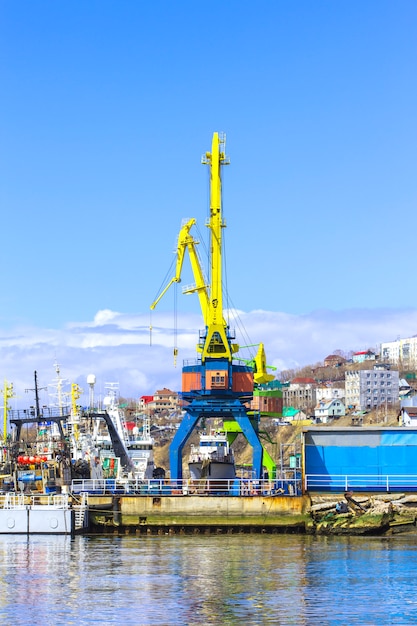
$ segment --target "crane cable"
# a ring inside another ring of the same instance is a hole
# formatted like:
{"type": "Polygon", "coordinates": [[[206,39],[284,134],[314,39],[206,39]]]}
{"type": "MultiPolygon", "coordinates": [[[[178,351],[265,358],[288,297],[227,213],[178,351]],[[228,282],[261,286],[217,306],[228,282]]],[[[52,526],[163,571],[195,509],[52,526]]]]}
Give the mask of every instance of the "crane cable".
{"type": "MultiPolygon", "coordinates": [[[[156,297],[155,295],[154,301],[156,300],[158,296],[162,291],[167,283],[172,273],[172,269],[174,265],[175,261],[175,258],[171,263],[170,267],[167,272],[158,291],[156,297]]],[[[150,322],[149,326],[150,340],[150,346],[152,346],[152,332],[153,328],[152,323],[152,310],[151,308],[150,315],[150,322]]]]}
{"type": "Polygon", "coordinates": [[[174,346],[173,350],[174,360],[174,366],[175,368],[177,364],[178,346],[177,342],[178,336],[177,310],[178,292],[178,286],[179,285],[175,284],[174,295],[174,346]]]}

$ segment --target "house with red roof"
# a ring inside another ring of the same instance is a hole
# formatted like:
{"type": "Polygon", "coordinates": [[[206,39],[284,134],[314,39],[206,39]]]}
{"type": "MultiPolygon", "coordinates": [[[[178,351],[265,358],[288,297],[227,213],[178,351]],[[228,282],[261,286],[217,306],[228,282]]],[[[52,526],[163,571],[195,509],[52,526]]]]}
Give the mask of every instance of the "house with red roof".
{"type": "Polygon", "coordinates": [[[370,350],[366,350],[368,351],[361,351],[353,353],[352,357],[352,361],[355,363],[360,363],[366,361],[375,361],[376,359],[376,354],[370,350]]]}

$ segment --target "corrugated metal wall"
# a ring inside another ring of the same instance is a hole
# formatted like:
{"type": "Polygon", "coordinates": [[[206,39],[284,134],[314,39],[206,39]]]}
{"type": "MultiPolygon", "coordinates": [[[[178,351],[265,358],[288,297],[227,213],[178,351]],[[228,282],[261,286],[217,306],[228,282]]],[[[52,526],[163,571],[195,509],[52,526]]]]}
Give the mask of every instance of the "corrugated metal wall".
{"type": "Polygon", "coordinates": [[[370,475],[374,476],[391,475],[417,475],[417,430],[413,429],[363,428],[329,429],[308,429],[304,432],[305,474],[310,475],[325,475],[330,477],[340,475],[370,475]]]}

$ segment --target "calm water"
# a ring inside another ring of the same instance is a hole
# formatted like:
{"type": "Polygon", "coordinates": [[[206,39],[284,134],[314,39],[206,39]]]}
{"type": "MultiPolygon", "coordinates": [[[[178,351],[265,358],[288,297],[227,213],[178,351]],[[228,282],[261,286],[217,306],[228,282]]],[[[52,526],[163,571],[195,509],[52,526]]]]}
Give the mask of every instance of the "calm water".
{"type": "Polygon", "coordinates": [[[62,537],[0,537],[0,623],[9,625],[110,624],[131,625],[214,625],[226,624],[243,626],[255,624],[335,625],[368,624],[417,624],[417,536],[397,536],[389,539],[371,538],[318,538],[298,536],[236,535],[224,536],[77,537],[73,539],[62,537]]]}

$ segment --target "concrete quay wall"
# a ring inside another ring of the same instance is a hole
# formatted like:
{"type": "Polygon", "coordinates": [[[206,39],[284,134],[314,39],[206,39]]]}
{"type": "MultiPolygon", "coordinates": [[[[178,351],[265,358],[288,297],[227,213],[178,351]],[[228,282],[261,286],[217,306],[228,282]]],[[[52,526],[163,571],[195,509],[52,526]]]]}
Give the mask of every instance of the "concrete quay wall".
{"type": "Polygon", "coordinates": [[[275,528],[289,531],[297,528],[304,529],[310,518],[310,510],[311,502],[309,496],[254,496],[240,497],[216,496],[100,496],[88,495],[90,524],[97,527],[137,528],[142,531],[147,528],[196,528],[200,527],[245,528],[275,528]]]}

